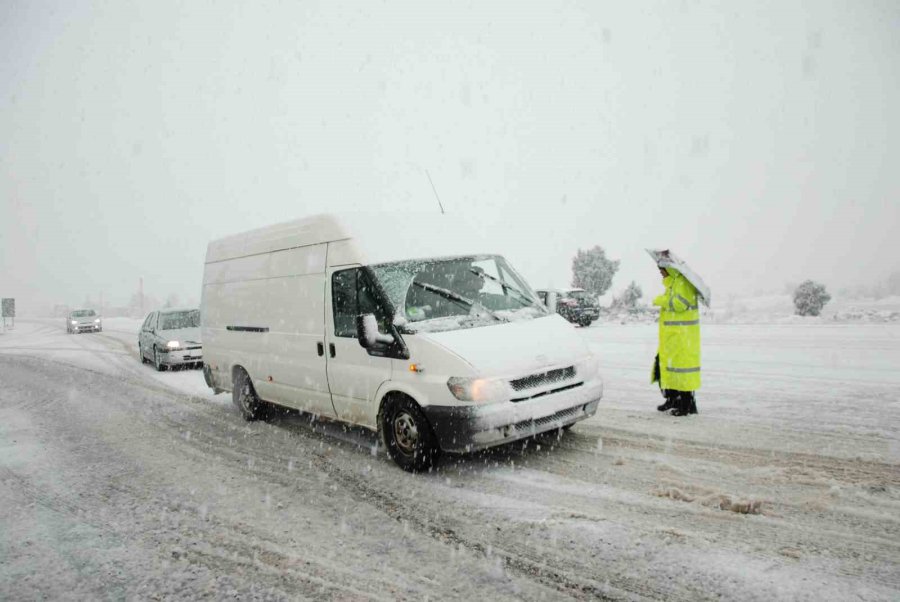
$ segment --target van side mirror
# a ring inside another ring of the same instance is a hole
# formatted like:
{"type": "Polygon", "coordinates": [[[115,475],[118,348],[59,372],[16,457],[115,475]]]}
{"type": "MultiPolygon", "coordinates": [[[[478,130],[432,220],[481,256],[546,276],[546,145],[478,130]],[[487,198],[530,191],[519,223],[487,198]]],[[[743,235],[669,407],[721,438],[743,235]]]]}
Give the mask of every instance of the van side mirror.
{"type": "Polygon", "coordinates": [[[546,305],[551,313],[556,313],[558,306],[558,294],[552,291],[547,293],[546,305]]]}
{"type": "Polygon", "coordinates": [[[394,337],[390,335],[381,334],[378,329],[377,321],[374,314],[366,314],[356,316],[356,324],[357,338],[361,346],[366,349],[371,349],[375,347],[380,343],[389,345],[395,342],[394,337]]]}

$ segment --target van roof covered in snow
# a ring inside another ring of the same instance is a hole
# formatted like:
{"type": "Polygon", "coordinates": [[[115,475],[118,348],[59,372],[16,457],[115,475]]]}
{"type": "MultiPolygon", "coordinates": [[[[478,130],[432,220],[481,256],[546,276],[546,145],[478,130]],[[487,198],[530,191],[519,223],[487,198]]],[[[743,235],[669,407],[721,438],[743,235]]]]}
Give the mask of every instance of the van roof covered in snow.
{"type": "Polygon", "coordinates": [[[350,241],[350,251],[341,253],[341,263],[356,263],[368,265],[411,259],[479,254],[486,254],[493,251],[483,242],[486,238],[484,226],[470,224],[457,215],[445,215],[434,213],[404,213],[398,214],[374,213],[321,214],[231,235],[209,243],[205,263],[213,263],[243,257],[331,242],[350,241]]]}

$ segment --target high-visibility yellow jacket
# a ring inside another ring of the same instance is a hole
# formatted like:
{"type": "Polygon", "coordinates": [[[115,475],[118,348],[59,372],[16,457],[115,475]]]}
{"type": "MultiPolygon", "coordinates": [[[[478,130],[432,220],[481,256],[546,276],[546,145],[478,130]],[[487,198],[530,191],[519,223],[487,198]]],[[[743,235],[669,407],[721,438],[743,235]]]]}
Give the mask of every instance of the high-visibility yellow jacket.
{"type": "MultiPolygon", "coordinates": [[[[665,292],[654,299],[652,304],[661,308],[659,320],[659,344],[658,348],[661,388],[683,391],[694,391],[699,389],[701,384],[701,360],[698,297],[695,287],[679,272],[673,268],[666,268],[669,276],[664,279],[665,292]]],[[[651,382],[656,382],[655,370],[652,371],[651,382]]]]}

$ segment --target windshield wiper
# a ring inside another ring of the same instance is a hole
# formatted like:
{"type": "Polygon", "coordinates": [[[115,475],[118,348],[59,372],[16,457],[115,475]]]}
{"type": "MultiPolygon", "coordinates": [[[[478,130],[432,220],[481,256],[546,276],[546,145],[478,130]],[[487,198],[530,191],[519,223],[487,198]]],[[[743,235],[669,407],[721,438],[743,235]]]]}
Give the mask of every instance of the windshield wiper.
{"type": "Polygon", "coordinates": [[[467,298],[445,288],[413,280],[412,284],[429,291],[461,304],[468,309],[476,306],[487,313],[493,318],[498,321],[504,321],[500,317],[479,302],[467,298]]]}
{"type": "Polygon", "coordinates": [[[534,306],[534,302],[526,295],[517,289],[500,279],[484,272],[481,272],[473,268],[469,270],[475,274],[489,279],[498,283],[506,290],[508,290],[516,294],[519,298],[519,302],[525,302],[524,307],[534,306]]]}

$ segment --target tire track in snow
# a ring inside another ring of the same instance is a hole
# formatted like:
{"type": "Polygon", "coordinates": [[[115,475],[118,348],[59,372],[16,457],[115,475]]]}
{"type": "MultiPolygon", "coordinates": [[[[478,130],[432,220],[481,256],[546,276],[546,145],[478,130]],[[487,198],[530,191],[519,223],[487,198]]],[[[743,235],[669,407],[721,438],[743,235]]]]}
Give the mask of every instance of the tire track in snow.
{"type": "MultiPolygon", "coordinates": [[[[192,529],[190,522],[178,525],[175,532],[154,533],[148,545],[162,549],[184,546],[183,540],[196,540],[197,546],[189,546],[186,558],[191,562],[198,561],[214,569],[230,572],[254,568],[270,575],[273,581],[270,585],[292,597],[302,593],[314,597],[328,596],[343,599],[393,599],[406,597],[408,593],[396,590],[396,583],[403,583],[403,575],[388,567],[382,567],[378,573],[384,575],[374,580],[371,574],[363,579],[349,568],[342,568],[320,557],[300,556],[285,551],[284,546],[262,536],[258,530],[239,525],[217,528],[216,517],[208,517],[201,530],[192,529]],[[284,589],[285,580],[291,588],[284,589]]],[[[113,444],[125,441],[158,447],[160,443],[183,456],[187,448],[194,449],[198,465],[217,463],[239,468],[265,483],[296,489],[298,482],[297,473],[287,474],[284,463],[273,462],[254,443],[239,436],[235,424],[243,424],[236,412],[230,415],[200,399],[187,397],[174,391],[161,390],[153,381],[143,384],[154,400],[147,412],[136,412],[131,430],[138,433],[150,429],[150,433],[137,436],[116,437],[113,444]],[[185,431],[196,433],[192,438],[182,438],[185,431]],[[253,466],[247,470],[247,458],[253,458],[253,466]],[[162,439],[151,434],[154,430],[164,434],[162,439]],[[166,439],[181,445],[166,445],[166,439]],[[207,437],[203,430],[207,428],[212,436],[207,437]]],[[[121,478],[109,479],[107,475],[96,475],[103,485],[88,500],[87,512],[91,507],[130,506],[135,499],[140,506],[157,505],[172,516],[197,515],[196,507],[175,505],[167,496],[157,497],[130,486],[130,472],[117,472],[121,478]],[[100,503],[90,504],[91,498],[100,503]]],[[[94,443],[86,442],[69,449],[70,454],[91,458],[108,455],[94,443]]],[[[44,372],[52,371],[57,363],[42,359],[27,361],[44,372]]],[[[109,377],[103,374],[86,372],[88,377],[97,381],[94,386],[104,388],[109,377]]],[[[145,400],[129,395],[121,399],[140,405],[145,400]]],[[[32,490],[33,496],[52,499],[47,495],[32,490]]],[[[434,594],[433,583],[421,592],[434,594]]],[[[417,575],[416,580],[424,584],[429,583],[417,575]]],[[[79,442],[94,438],[78,436],[79,442]]],[[[142,534],[148,525],[139,525],[142,534]]],[[[78,514],[77,508],[69,509],[78,514]]]]}
{"type": "MultiPolygon", "coordinates": [[[[807,453],[758,449],[722,444],[713,445],[682,439],[670,439],[639,433],[584,424],[579,430],[583,432],[590,428],[595,441],[602,437],[603,445],[667,454],[695,459],[712,460],[744,469],[750,466],[757,467],[803,468],[807,470],[815,470],[836,480],[853,485],[871,485],[900,486],[900,466],[871,460],[853,460],[807,453]]],[[[563,444],[563,448],[587,452],[594,451],[590,446],[579,446],[570,439],[563,444]]]]}

